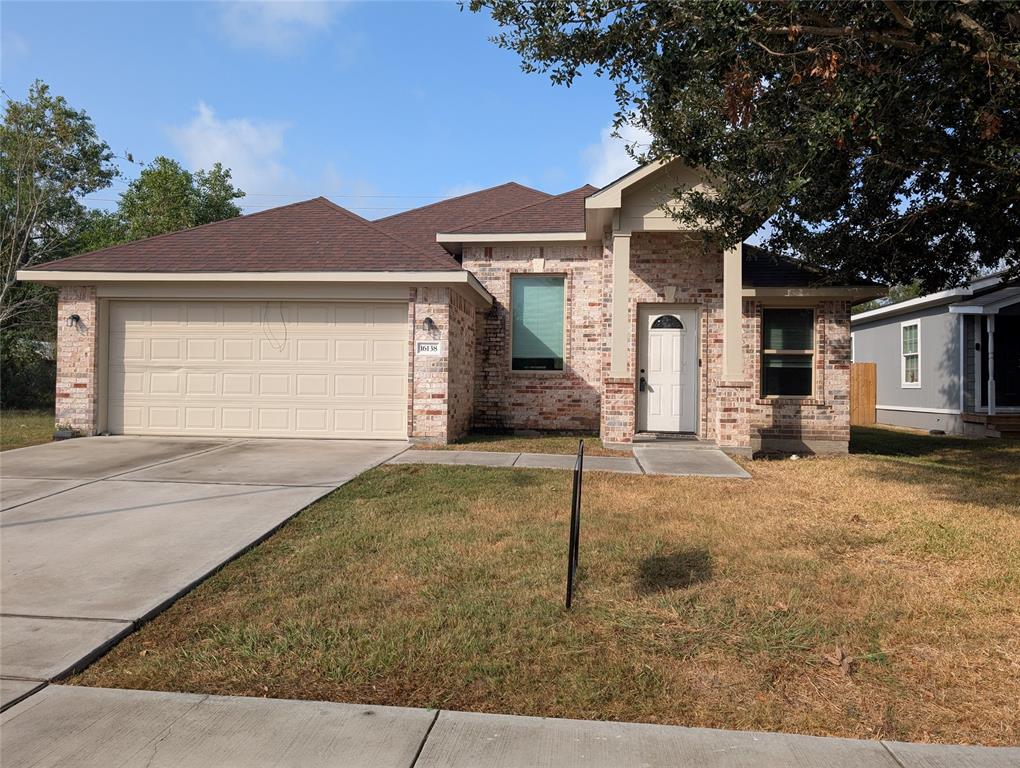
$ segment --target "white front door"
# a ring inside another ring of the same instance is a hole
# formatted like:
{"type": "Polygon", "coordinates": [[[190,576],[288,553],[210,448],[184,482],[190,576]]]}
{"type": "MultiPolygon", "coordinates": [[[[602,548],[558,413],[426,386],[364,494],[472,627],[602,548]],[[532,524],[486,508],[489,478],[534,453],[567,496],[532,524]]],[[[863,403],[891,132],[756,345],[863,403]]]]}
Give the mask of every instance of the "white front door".
{"type": "Polygon", "coordinates": [[[663,306],[642,308],[639,314],[640,332],[638,360],[638,430],[654,432],[697,432],[697,373],[698,369],[697,310],[663,306]]]}

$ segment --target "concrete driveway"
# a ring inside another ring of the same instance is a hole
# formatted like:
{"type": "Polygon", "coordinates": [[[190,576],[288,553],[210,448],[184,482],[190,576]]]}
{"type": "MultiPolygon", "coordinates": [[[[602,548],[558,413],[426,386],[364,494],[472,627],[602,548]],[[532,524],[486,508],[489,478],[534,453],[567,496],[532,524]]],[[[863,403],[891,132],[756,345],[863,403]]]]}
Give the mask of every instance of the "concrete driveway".
{"type": "Polygon", "coordinates": [[[87,664],[142,621],[155,615],[227,561],[265,537],[307,505],[370,468],[405,450],[405,443],[366,441],[240,440],[122,437],[95,437],[32,447],[0,453],[0,516],[2,568],[0,590],[0,702],[5,707],[49,681],[87,664]]]}

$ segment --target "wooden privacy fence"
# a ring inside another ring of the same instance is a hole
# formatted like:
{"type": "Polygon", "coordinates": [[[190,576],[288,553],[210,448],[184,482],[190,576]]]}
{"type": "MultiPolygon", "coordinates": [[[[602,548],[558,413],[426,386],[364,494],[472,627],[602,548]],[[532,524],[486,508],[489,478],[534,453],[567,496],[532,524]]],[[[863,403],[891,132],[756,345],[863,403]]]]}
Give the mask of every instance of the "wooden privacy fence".
{"type": "Polygon", "coordinates": [[[876,410],[877,372],[876,363],[852,363],[851,368],[851,391],[850,420],[852,426],[868,426],[876,423],[876,410]]]}

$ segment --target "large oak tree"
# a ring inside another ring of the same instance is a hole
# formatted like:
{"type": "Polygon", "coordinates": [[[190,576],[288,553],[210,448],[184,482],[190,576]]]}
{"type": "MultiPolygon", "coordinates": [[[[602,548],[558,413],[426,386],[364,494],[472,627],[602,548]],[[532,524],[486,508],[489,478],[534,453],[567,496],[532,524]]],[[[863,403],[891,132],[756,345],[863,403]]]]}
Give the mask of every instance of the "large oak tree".
{"type": "Polygon", "coordinates": [[[648,129],[654,137],[648,155],[678,157],[710,174],[720,185],[716,198],[683,189],[685,207],[674,214],[692,224],[698,217],[718,223],[717,234],[732,244],[769,221],[768,248],[799,255],[846,277],[861,276],[905,284],[917,280],[926,291],[958,283],[977,272],[1006,267],[1020,273],[1020,147],[1017,112],[1020,95],[1020,3],[959,0],[940,2],[835,0],[748,2],[733,0],[577,0],[471,0],[472,11],[487,8],[502,28],[496,42],[519,53],[526,71],[548,73],[555,83],[567,85],[586,71],[615,81],[618,125],[631,121],[648,129]]]}

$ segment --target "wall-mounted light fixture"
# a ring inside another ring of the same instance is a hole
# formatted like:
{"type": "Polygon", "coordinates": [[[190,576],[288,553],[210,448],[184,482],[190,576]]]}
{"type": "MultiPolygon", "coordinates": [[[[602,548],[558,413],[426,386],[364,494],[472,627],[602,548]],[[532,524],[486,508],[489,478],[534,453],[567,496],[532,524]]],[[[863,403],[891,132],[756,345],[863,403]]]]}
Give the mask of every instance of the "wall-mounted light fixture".
{"type": "Polygon", "coordinates": [[[431,317],[426,317],[423,321],[422,326],[424,330],[430,332],[435,332],[437,329],[436,323],[434,321],[431,317]]]}
{"type": "Polygon", "coordinates": [[[67,318],[66,325],[69,327],[77,327],[81,322],[80,315],[76,314],[72,314],[67,318]]]}

